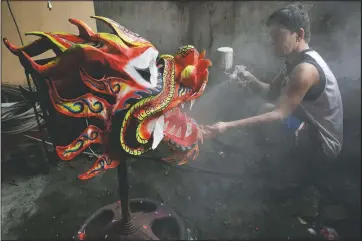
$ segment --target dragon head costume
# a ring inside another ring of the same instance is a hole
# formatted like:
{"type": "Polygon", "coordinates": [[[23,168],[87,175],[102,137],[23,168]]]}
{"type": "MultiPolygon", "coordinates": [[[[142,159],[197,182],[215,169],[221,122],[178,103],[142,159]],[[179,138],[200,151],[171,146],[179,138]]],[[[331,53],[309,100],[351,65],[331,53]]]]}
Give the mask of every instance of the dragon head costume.
{"type": "Polygon", "coordinates": [[[162,142],[166,142],[173,153],[166,161],[177,161],[181,165],[191,159],[195,159],[198,153],[198,145],[202,138],[200,128],[194,120],[181,111],[183,105],[187,102],[193,104],[194,100],[202,95],[208,81],[208,68],[212,62],[205,58],[205,51],[200,54],[194,47],[189,45],[181,47],[175,56],[167,55],[159,55],[158,51],[150,42],[108,18],[96,16],[92,18],[104,21],[111,29],[113,33],[96,33],[83,22],[75,19],[68,20],[79,28],[79,35],[55,32],[30,32],[25,34],[40,36],[37,40],[27,45],[19,47],[14,46],[4,37],[4,43],[11,52],[18,56],[24,68],[31,73],[41,77],[46,82],[50,99],[56,111],[68,116],[76,118],[97,118],[103,121],[103,126],[89,125],[79,137],[67,146],[56,146],[56,152],[61,159],[67,161],[72,159],[93,144],[98,144],[102,146],[103,153],[89,170],[77,177],[83,180],[90,179],[102,171],[116,167],[127,155],[138,156],[156,148],[162,142]],[[53,50],[56,56],[52,58],[37,60],[31,58],[49,50],[53,50]],[[86,91],[80,94],[76,90],[80,84],[86,91]],[[71,96],[76,92],[79,96],[71,96]]]}

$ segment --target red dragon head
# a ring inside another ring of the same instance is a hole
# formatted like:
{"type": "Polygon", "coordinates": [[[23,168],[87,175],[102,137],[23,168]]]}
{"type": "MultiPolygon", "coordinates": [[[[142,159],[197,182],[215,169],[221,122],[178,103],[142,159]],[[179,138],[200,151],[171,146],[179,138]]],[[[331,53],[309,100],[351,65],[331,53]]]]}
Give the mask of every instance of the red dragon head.
{"type": "Polygon", "coordinates": [[[104,126],[97,126],[91,125],[73,142],[66,146],[57,146],[57,152],[62,160],[71,160],[92,144],[99,144],[104,145],[107,152],[100,157],[89,171],[79,176],[82,179],[89,179],[101,171],[117,166],[119,161],[114,158],[110,146],[120,146],[121,152],[137,156],[156,148],[161,141],[166,142],[175,154],[170,159],[177,160],[182,164],[195,157],[198,151],[198,142],[202,137],[201,132],[196,122],[180,110],[180,106],[189,101],[192,102],[202,95],[208,81],[208,68],[212,63],[205,58],[205,52],[199,54],[195,48],[189,45],[180,48],[174,57],[170,55],[164,55],[158,56],[158,51],[150,42],[108,18],[96,16],[92,17],[104,22],[112,29],[112,33],[95,33],[83,22],[73,19],[68,20],[79,28],[79,35],[51,32],[34,32],[26,33],[42,37],[26,46],[16,47],[4,38],[4,42],[8,49],[18,56],[23,66],[31,73],[47,83],[49,95],[55,110],[65,115],[78,118],[97,118],[104,121],[104,126]],[[31,58],[50,49],[54,50],[56,57],[48,59],[35,60],[31,58]]]}

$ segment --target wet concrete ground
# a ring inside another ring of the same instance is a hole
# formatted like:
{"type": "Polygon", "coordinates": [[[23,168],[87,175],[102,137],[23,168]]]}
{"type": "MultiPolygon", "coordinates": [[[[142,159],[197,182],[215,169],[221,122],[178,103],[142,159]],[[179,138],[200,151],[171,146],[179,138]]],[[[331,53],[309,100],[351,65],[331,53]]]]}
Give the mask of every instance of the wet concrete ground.
{"type": "MultiPolygon", "coordinates": [[[[236,149],[227,145],[236,141],[232,139],[206,144],[202,147],[201,154],[198,160],[180,168],[166,165],[148,158],[129,162],[130,196],[134,198],[148,198],[161,201],[173,208],[181,217],[194,236],[198,239],[288,239],[292,240],[315,238],[306,231],[311,225],[303,225],[293,216],[294,212],[302,209],[306,212],[313,212],[311,201],[288,206],[289,196],[275,201],[273,194],[282,181],[269,174],[278,170],[277,161],[283,153],[261,148],[255,152],[255,142],[250,135],[249,142],[241,143],[236,149]]],[[[71,238],[86,219],[100,207],[118,200],[117,191],[117,170],[111,170],[89,181],[81,181],[76,178],[78,174],[89,168],[93,163],[83,157],[70,162],[62,162],[53,167],[49,175],[31,174],[25,170],[10,168],[8,164],[2,166],[2,239],[36,239],[71,238]]],[[[343,205],[347,210],[347,215],[337,222],[330,222],[342,237],[360,239],[360,173],[356,169],[354,173],[349,170],[342,173],[344,185],[350,185],[349,192],[345,196],[343,205]]],[[[238,135],[248,135],[247,131],[238,135]]]]}
{"type": "MultiPolygon", "coordinates": [[[[289,182],[285,163],[291,161],[291,157],[285,155],[293,142],[284,130],[278,131],[273,128],[267,131],[268,135],[261,140],[255,129],[245,129],[226,134],[215,141],[207,141],[202,145],[198,159],[181,167],[168,166],[159,161],[148,159],[142,159],[129,162],[130,197],[135,198],[147,198],[163,202],[174,209],[180,216],[197,239],[256,239],[303,240],[317,238],[306,231],[311,225],[302,225],[293,215],[298,212],[310,217],[316,210],[316,206],[320,199],[312,187],[306,187],[298,193],[289,193],[281,189],[289,182]]],[[[91,167],[92,163],[84,156],[69,162],[60,162],[57,166],[53,166],[49,175],[33,173],[23,166],[24,160],[2,161],[2,239],[40,239],[71,238],[87,218],[102,206],[117,201],[117,170],[111,170],[89,181],[79,181],[76,176],[91,167]]],[[[361,138],[360,113],[356,105],[345,105],[344,135],[345,139],[343,150],[339,158],[337,171],[331,175],[320,173],[332,186],[342,186],[343,193],[339,193],[335,206],[322,212],[323,224],[335,228],[343,240],[360,240],[361,160],[360,142],[361,138]],[[335,211],[341,209],[345,211],[335,211]]],[[[199,123],[209,124],[219,120],[232,120],[253,115],[260,104],[247,93],[225,85],[224,88],[218,88],[208,92],[195,106],[193,115],[199,123]],[[231,107],[237,103],[242,103],[243,108],[237,111],[231,107]],[[217,102],[217,107],[208,104],[217,102]]],[[[360,96],[360,89],[353,92],[343,93],[344,103],[354,103],[360,96]]],[[[288,173],[291,177],[296,171],[288,173]]]]}

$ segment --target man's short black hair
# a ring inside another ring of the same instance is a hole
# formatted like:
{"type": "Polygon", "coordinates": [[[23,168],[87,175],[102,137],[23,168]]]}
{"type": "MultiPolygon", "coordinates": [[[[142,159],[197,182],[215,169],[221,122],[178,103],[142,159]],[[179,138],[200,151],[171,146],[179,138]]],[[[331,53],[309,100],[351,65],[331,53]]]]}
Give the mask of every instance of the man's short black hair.
{"type": "Polygon", "coordinates": [[[292,32],[298,32],[300,28],[303,28],[305,33],[304,40],[308,43],[310,39],[311,35],[310,30],[310,22],[309,17],[307,13],[303,8],[304,7],[300,4],[296,5],[290,5],[280,9],[271,14],[267,21],[267,26],[270,26],[272,24],[279,24],[283,26],[287,29],[292,32]]]}

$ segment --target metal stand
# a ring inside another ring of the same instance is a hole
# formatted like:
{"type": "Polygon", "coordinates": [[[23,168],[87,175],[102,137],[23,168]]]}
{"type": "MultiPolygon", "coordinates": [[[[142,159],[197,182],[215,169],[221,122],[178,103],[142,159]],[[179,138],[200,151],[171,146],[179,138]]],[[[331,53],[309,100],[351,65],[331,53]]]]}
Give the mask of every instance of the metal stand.
{"type": "Polygon", "coordinates": [[[85,240],[89,239],[94,240],[184,240],[188,238],[182,221],[172,210],[160,203],[145,199],[129,199],[128,194],[129,188],[127,176],[127,165],[125,161],[118,166],[118,176],[120,201],[103,207],[90,217],[86,221],[82,226],[74,239],[79,240],[85,240]]]}
{"type": "Polygon", "coordinates": [[[128,235],[133,233],[138,229],[135,225],[135,224],[131,218],[130,210],[129,197],[129,188],[128,179],[127,164],[125,160],[124,162],[119,163],[121,164],[117,167],[119,186],[120,203],[121,207],[122,218],[119,222],[119,228],[120,234],[128,235]]]}
{"type": "MultiPolygon", "coordinates": [[[[37,123],[41,138],[43,148],[47,158],[48,164],[51,163],[55,164],[54,163],[56,162],[54,158],[52,158],[50,154],[47,146],[45,142],[44,133],[44,128],[40,123],[40,118],[41,116],[44,120],[47,127],[51,126],[48,124],[46,109],[42,100],[43,98],[41,97],[39,102],[40,108],[42,111],[42,115],[39,114],[36,108],[36,101],[32,98],[31,97],[29,101],[31,102],[34,112],[37,123]]],[[[29,76],[30,75],[26,70],[25,73],[29,90],[31,95],[35,94],[34,93],[32,89],[29,76]]],[[[36,82],[35,80],[34,82],[34,78],[31,74],[33,81],[33,82],[38,93],[42,93],[41,90],[36,82]]],[[[53,145],[54,149],[55,151],[55,147],[53,145]]]]}

